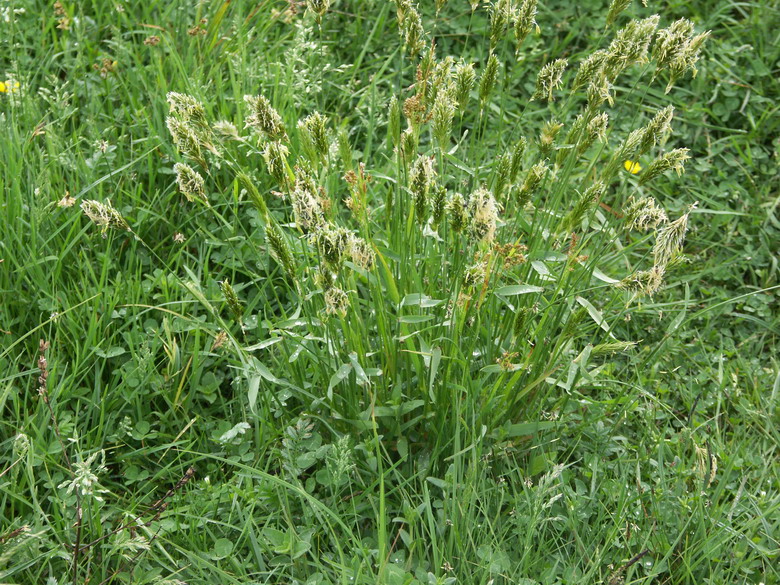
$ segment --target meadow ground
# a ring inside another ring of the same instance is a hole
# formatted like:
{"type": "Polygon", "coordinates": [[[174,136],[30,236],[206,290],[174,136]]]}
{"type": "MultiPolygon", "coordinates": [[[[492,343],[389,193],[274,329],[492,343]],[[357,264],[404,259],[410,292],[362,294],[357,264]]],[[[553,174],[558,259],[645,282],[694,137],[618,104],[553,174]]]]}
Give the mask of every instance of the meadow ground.
{"type": "Polygon", "coordinates": [[[260,0],[0,1],[0,583],[110,583],[485,584],[779,584],[780,578],[780,412],[778,247],[780,243],[780,5],[775,1],[510,1],[260,0]]]}

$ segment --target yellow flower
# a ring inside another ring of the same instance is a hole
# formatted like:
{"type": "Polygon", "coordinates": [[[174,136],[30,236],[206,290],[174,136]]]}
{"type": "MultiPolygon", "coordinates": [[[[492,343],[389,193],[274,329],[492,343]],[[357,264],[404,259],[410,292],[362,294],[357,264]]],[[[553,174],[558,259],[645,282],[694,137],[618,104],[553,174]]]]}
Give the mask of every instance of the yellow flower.
{"type": "Polygon", "coordinates": [[[629,172],[633,174],[638,174],[642,169],[641,165],[637,161],[626,160],[624,163],[624,168],[629,172]]]}
{"type": "Polygon", "coordinates": [[[18,81],[8,80],[4,82],[0,81],[0,93],[14,93],[19,89],[20,85],[18,81]]]}

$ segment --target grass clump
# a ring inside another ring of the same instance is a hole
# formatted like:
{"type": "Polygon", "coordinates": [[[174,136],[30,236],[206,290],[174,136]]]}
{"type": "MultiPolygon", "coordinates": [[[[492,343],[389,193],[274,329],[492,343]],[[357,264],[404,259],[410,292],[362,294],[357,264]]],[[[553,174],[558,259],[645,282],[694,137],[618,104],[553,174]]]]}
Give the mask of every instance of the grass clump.
{"type": "MultiPolygon", "coordinates": [[[[755,265],[735,261],[729,246],[745,232],[764,242],[774,225],[769,191],[744,191],[764,217],[734,210],[714,193],[717,145],[732,141],[759,173],[773,144],[756,124],[748,135],[729,131],[731,101],[703,97],[720,65],[708,45],[739,26],[766,40],[768,30],[741,6],[722,3],[718,15],[682,14],[615,0],[604,7],[543,5],[533,1],[454,2],[360,1],[164,3],[153,0],[142,6],[56,3],[40,27],[29,20],[35,3],[9,13],[0,112],[9,140],[0,162],[11,181],[4,191],[0,282],[2,333],[0,497],[0,576],[12,582],[170,583],[243,582],[434,584],[457,583],[774,582],[778,507],[777,434],[770,423],[775,413],[776,272],[763,246],[755,246],[755,265]]],[[[771,125],[772,100],[744,103],[751,116],[771,125]]],[[[724,170],[718,180],[740,182],[724,170]]]]}

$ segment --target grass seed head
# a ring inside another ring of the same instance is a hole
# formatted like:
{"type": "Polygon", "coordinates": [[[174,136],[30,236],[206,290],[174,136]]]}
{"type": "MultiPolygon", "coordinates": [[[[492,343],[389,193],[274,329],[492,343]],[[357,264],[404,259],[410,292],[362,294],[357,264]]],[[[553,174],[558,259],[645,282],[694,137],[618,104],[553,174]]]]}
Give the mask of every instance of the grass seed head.
{"type": "Polygon", "coordinates": [[[606,50],[602,49],[594,52],[581,62],[574,79],[572,83],[572,90],[575,91],[593,82],[597,77],[602,76],[604,67],[608,54],[606,50]]]}
{"type": "Polygon", "coordinates": [[[497,158],[495,169],[495,178],[493,186],[495,197],[500,198],[510,181],[512,162],[512,156],[508,153],[506,153],[497,158]]]}
{"type": "Polygon", "coordinates": [[[201,148],[201,142],[195,130],[187,122],[172,116],[166,117],[166,124],[170,134],[176,147],[180,153],[196,161],[200,164],[204,165],[201,148]]]}
{"type": "Polygon", "coordinates": [[[306,0],[307,9],[315,15],[315,19],[318,24],[321,24],[322,19],[327,12],[330,6],[331,0],[306,0]]]}
{"type": "Polygon", "coordinates": [[[317,164],[325,164],[328,158],[329,146],[326,127],[327,119],[319,113],[315,112],[298,122],[298,127],[302,148],[311,162],[317,164]]]}
{"type": "Polygon", "coordinates": [[[525,137],[521,137],[516,143],[511,156],[510,173],[509,178],[511,183],[515,182],[520,171],[523,165],[523,159],[527,146],[527,140],[525,137]]]}
{"type": "Polygon", "coordinates": [[[190,95],[174,92],[169,92],[166,97],[170,108],[170,113],[185,122],[191,123],[199,127],[208,127],[208,123],[204,107],[200,102],[190,95]]]}
{"type": "Polygon", "coordinates": [[[272,140],[286,140],[287,138],[285,127],[279,114],[273,107],[268,99],[262,95],[258,96],[245,95],[244,100],[248,107],[249,115],[245,122],[245,128],[253,128],[260,131],[272,140]]]}
{"type": "Polygon", "coordinates": [[[576,229],[579,225],[587,213],[596,205],[603,195],[605,190],[605,185],[600,182],[596,182],[583,192],[580,196],[572,209],[562,220],[558,232],[568,232],[576,229]]]}
{"type": "Polygon", "coordinates": [[[417,220],[422,224],[427,219],[428,201],[429,192],[434,182],[436,172],[433,167],[433,158],[422,155],[417,158],[410,171],[409,176],[409,188],[413,197],[413,203],[417,220]]]}
{"type": "Polygon", "coordinates": [[[444,151],[449,143],[452,129],[452,124],[456,108],[456,104],[451,98],[448,91],[441,91],[437,94],[432,113],[431,131],[440,149],[444,151]]]}
{"type": "Polygon", "coordinates": [[[428,46],[425,37],[425,32],[420,14],[415,8],[410,6],[401,24],[402,28],[402,36],[405,48],[411,57],[415,57],[428,46]]]}
{"type": "Polygon", "coordinates": [[[484,108],[492,93],[495,88],[498,79],[499,63],[498,58],[493,54],[491,54],[479,82],[479,96],[481,107],[484,108]]]}
{"type": "Polygon", "coordinates": [[[205,190],[205,180],[200,174],[187,164],[183,163],[176,163],[173,168],[176,175],[176,181],[180,191],[186,198],[190,202],[198,201],[209,205],[205,190]]]}
{"type": "Polygon", "coordinates": [[[668,223],[657,232],[655,244],[653,248],[653,254],[656,266],[665,268],[674,257],[678,255],[682,249],[688,227],[689,216],[691,212],[697,205],[693,204],[688,211],[675,221],[668,223]]]}
{"type": "Polygon", "coordinates": [[[445,211],[449,219],[450,226],[455,233],[462,233],[469,223],[469,215],[467,209],[467,204],[463,195],[459,193],[455,193],[450,197],[445,206],[445,211]]]}
{"type": "Polygon", "coordinates": [[[347,229],[341,227],[325,226],[313,234],[313,238],[316,244],[322,260],[328,268],[335,272],[337,272],[345,256],[349,254],[350,246],[353,236],[347,229]]]}
{"type": "Polygon", "coordinates": [[[105,237],[109,229],[114,229],[126,231],[132,231],[126,220],[122,217],[121,213],[112,206],[109,199],[104,203],[94,200],[84,200],[80,206],[85,215],[96,225],[101,228],[101,234],[105,237]]]}
{"type": "Polygon", "coordinates": [[[633,197],[629,199],[627,206],[624,210],[624,215],[626,222],[626,229],[630,230],[635,229],[641,231],[646,231],[656,228],[667,221],[667,216],[663,208],[658,205],[656,200],[652,197],[645,197],[635,200],[633,197]]]}
{"type": "Polygon", "coordinates": [[[638,154],[643,154],[663,141],[669,133],[671,129],[671,123],[674,113],[674,107],[670,105],[658,111],[652,120],[645,128],[645,132],[639,145],[638,154]]]}
{"type": "Polygon", "coordinates": [[[374,266],[375,254],[373,248],[369,242],[362,238],[352,235],[351,236],[348,243],[348,254],[352,262],[356,265],[365,270],[369,270],[374,266]]]}
{"type": "Polygon", "coordinates": [[[543,125],[541,131],[538,143],[539,150],[543,158],[549,158],[553,151],[555,139],[556,137],[563,127],[563,124],[551,119],[543,125]]]}
{"type": "Polygon", "coordinates": [[[651,163],[641,176],[639,182],[640,186],[654,179],[669,170],[674,170],[679,177],[684,171],[684,162],[690,158],[688,148],[678,148],[664,154],[651,163]]]}
{"type": "Polygon", "coordinates": [[[474,87],[476,82],[476,75],[473,63],[468,63],[461,61],[454,66],[455,88],[455,100],[460,111],[463,112],[469,101],[471,91],[474,87]]]}
{"type": "Polygon", "coordinates": [[[631,4],[631,0],[612,0],[609,6],[607,15],[606,20],[606,25],[609,26],[614,23],[620,14],[631,4]]]}
{"type": "Polygon", "coordinates": [[[528,201],[548,174],[549,168],[545,161],[538,161],[527,173],[525,179],[520,189],[519,195],[523,201],[528,201]]]}
{"type": "Polygon", "coordinates": [[[495,237],[496,226],[498,217],[498,206],[492,193],[488,190],[484,188],[479,188],[473,192],[469,198],[468,207],[468,213],[470,217],[470,234],[474,239],[488,243],[492,243],[495,237]]]}
{"type": "Polygon", "coordinates": [[[516,51],[518,55],[522,45],[530,32],[538,26],[535,19],[537,12],[537,0],[522,0],[515,12],[513,26],[516,44],[516,51]]]}
{"type": "Polygon", "coordinates": [[[434,229],[437,229],[441,222],[444,216],[447,201],[446,196],[447,191],[445,187],[441,185],[437,185],[433,188],[433,192],[431,196],[432,218],[432,224],[434,229]]]}
{"type": "Polygon", "coordinates": [[[342,317],[346,316],[347,311],[349,307],[349,298],[347,293],[340,288],[334,286],[325,290],[324,297],[326,310],[326,314],[331,315],[337,315],[342,317]]]}
{"type": "Polygon", "coordinates": [[[510,22],[512,15],[512,8],[510,0],[494,0],[488,8],[490,23],[489,39],[490,43],[490,51],[492,52],[498,43],[503,37],[510,22]]]}
{"type": "Polygon", "coordinates": [[[618,31],[614,39],[608,47],[604,67],[606,74],[610,81],[614,81],[620,73],[633,64],[646,63],[648,59],[650,44],[660,19],[659,15],[654,15],[645,19],[631,21],[622,29],[618,31]]]}
{"type": "Polygon", "coordinates": [[[663,283],[665,268],[657,265],[649,270],[635,272],[619,282],[615,284],[616,287],[633,293],[635,296],[644,295],[652,297],[661,287],[663,283]]]}
{"type": "Polygon", "coordinates": [[[281,265],[286,275],[291,281],[295,281],[295,266],[291,249],[281,229],[274,221],[267,223],[266,230],[266,239],[271,256],[281,265]]]}
{"type": "Polygon", "coordinates": [[[240,323],[244,312],[244,308],[230,282],[227,279],[220,282],[220,288],[226,303],[236,322],[240,323]]]}
{"type": "Polygon", "coordinates": [[[568,63],[567,59],[557,59],[544,65],[537,76],[536,87],[535,91],[531,99],[533,100],[542,99],[540,100],[554,101],[553,95],[553,91],[561,85],[562,77],[568,63]]]}
{"type": "Polygon", "coordinates": [[[287,159],[289,152],[288,148],[279,141],[274,140],[267,143],[263,152],[263,156],[269,173],[279,186],[285,188],[289,185],[289,181],[287,159]]]}

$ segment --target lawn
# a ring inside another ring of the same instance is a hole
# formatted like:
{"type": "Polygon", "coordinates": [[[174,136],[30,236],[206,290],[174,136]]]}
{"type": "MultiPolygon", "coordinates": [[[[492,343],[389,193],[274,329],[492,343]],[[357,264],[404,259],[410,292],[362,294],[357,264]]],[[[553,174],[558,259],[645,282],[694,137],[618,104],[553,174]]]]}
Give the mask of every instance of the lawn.
{"type": "Polygon", "coordinates": [[[334,585],[780,584],[780,61],[780,5],[776,0],[610,1],[456,0],[0,1],[0,583],[61,585],[255,583],[334,585]]]}

